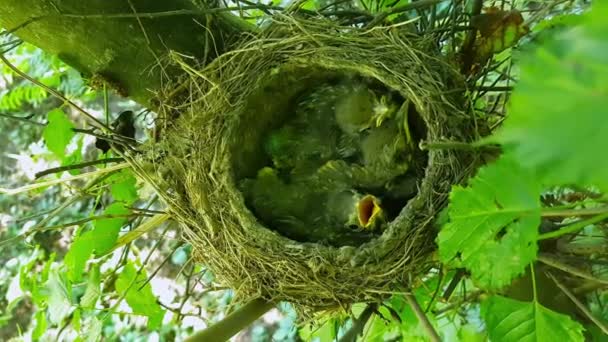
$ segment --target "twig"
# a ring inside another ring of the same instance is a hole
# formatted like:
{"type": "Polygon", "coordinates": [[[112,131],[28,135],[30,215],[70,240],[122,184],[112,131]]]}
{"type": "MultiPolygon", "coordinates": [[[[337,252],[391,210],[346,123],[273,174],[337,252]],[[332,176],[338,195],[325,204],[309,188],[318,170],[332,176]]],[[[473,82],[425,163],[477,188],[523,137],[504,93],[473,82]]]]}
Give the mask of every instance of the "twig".
{"type": "Polygon", "coordinates": [[[104,219],[117,218],[127,218],[136,216],[140,216],[142,214],[126,214],[122,215],[105,215],[93,216],[79,220],[69,222],[57,225],[40,227],[33,229],[21,234],[11,238],[1,241],[0,242],[0,247],[4,246],[8,244],[19,240],[23,240],[34,234],[48,231],[58,229],[60,229],[72,226],[78,226],[91,221],[104,219]]]}
{"type": "Polygon", "coordinates": [[[372,315],[377,309],[377,304],[369,304],[363,311],[357,319],[355,319],[352,325],[348,331],[339,339],[339,342],[356,342],[357,338],[362,332],[365,326],[372,315]]]}
{"type": "Polygon", "coordinates": [[[269,302],[262,299],[255,299],[241,307],[227,316],[219,322],[205,329],[194,334],[186,339],[187,342],[195,342],[199,341],[203,342],[210,341],[227,341],[234,335],[253,322],[275,306],[275,303],[269,302]]]}
{"type": "Polygon", "coordinates": [[[599,279],[595,277],[591,274],[569,265],[563,263],[550,255],[545,253],[542,253],[538,255],[537,259],[543,263],[547,265],[578,277],[589,280],[606,285],[608,285],[608,280],[599,279]]]}
{"type": "Polygon", "coordinates": [[[110,127],[109,127],[94,117],[79,106],[67,98],[57,91],[47,86],[23,72],[15,66],[2,54],[0,54],[0,60],[6,64],[10,69],[20,76],[36,85],[41,88],[50,93],[54,96],[67,103],[72,107],[87,117],[93,126],[106,130],[111,131],[110,127]]]}
{"type": "MultiPolygon", "coordinates": [[[[175,252],[183,243],[183,242],[176,246],[158,266],[148,277],[141,285],[136,291],[140,291],[154,279],[160,270],[171,258],[175,252]]],[[[165,236],[169,230],[170,226],[168,224],[167,226],[161,235],[161,239],[158,239],[148,254],[145,261],[141,265],[140,269],[136,272],[140,273],[144,269],[144,265],[146,265],[152,256],[153,253],[164,240],[165,236]]]]}
{"type": "Polygon", "coordinates": [[[0,117],[4,117],[10,119],[19,121],[23,122],[40,126],[46,126],[46,124],[41,122],[33,121],[31,119],[32,115],[24,116],[26,117],[13,116],[8,114],[2,113],[0,113],[0,117]]]}
{"type": "Polygon", "coordinates": [[[475,87],[475,90],[487,92],[498,92],[511,91],[515,88],[512,86],[477,86],[479,87],[475,87]]]}
{"type": "Polygon", "coordinates": [[[568,234],[574,233],[584,228],[589,225],[597,223],[602,221],[608,219],[608,213],[604,212],[604,213],[585,220],[582,220],[558,230],[540,235],[537,240],[542,240],[554,238],[562,236],[568,234]]]}
{"type": "Polygon", "coordinates": [[[462,268],[456,270],[456,272],[452,278],[452,279],[448,285],[442,296],[443,301],[448,301],[454,291],[459,283],[461,281],[465,274],[465,270],[462,268]]]}
{"type": "Polygon", "coordinates": [[[41,171],[35,174],[35,179],[37,179],[47,175],[61,172],[70,170],[79,169],[86,167],[100,164],[109,163],[124,162],[124,159],[115,157],[116,158],[108,158],[90,161],[85,162],[77,164],[68,165],[59,167],[51,168],[41,171]]]}
{"type": "Polygon", "coordinates": [[[453,302],[442,308],[437,310],[432,311],[435,316],[438,316],[442,314],[452,310],[456,308],[460,308],[464,303],[470,303],[477,300],[478,297],[484,293],[483,291],[477,290],[479,291],[474,291],[470,293],[467,297],[465,297],[462,299],[455,302],[453,302]]]}
{"type": "MultiPolygon", "coordinates": [[[[469,73],[470,69],[473,64],[474,56],[473,57],[474,50],[474,46],[478,30],[475,26],[471,31],[469,31],[463,44],[462,53],[461,52],[462,60],[462,66],[461,73],[465,75],[469,73]]],[[[476,16],[480,14],[483,6],[483,0],[474,0],[473,6],[472,8],[471,17],[476,16]]]]}
{"type": "Polygon", "coordinates": [[[404,295],[406,300],[416,315],[418,319],[421,323],[423,328],[427,332],[428,336],[432,342],[442,342],[438,334],[428,319],[425,313],[423,312],[414,295],[410,293],[404,295]]]}
{"type": "Polygon", "coordinates": [[[408,4],[403,6],[395,7],[391,8],[390,10],[384,11],[378,14],[365,28],[369,29],[379,24],[383,21],[389,16],[395,14],[412,10],[422,9],[423,8],[432,6],[444,1],[449,1],[447,0],[423,0],[419,1],[411,2],[408,4]]]}
{"type": "Polygon", "coordinates": [[[543,209],[541,213],[541,217],[561,217],[584,216],[592,216],[601,214],[608,213],[608,206],[603,206],[601,207],[592,208],[576,209],[561,209],[551,210],[551,208],[543,209]]]}
{"type": "Polygon", "coordinates": [[[127,163],[122,163],[102,169],[101,169],[62,179],[57,179],[31,184],[14,189],[2,188],[0,186],[0,194],[13,195],[34,190],[45,187],[65,183],[71,181],[85,178],[90,177],[96,175],[101,175],[111,173],[131,166],[127,163]]]}
{"type": "Polygon", "coordinates": [[[135,211],[142,212],[150,214],[167,214],[167,212],[166,211],[147,209],[147,208],[129,207],[128,209],[135,211]]]}
{"type": "MultiPolygon", "coordinates": [[[[137,18],[152,19],[176,16],[185,16],[190,15],[195,16],[199,16],[224,12],[238,11],[240,9],[245,10],[260,9],[259,5],[253,6],[239,6],[216,8],[210,8],[194,10],[188,10],[184,9],[168,11],[151,12],[129,13],[97,14],[72,14],[66,13],[42,15],[33,17],[13,28],[7,31],[9,33],[13,33],[35,22],[46,19],[62,18],[85,19],[132,19],[137,18]]],[[[274,6],[268,6],[264,5],[264,8],[279,11],[283,11],[284,7],[274,6]]]]}
{"type": "Polygon", "coordinates": [[[442,150],[446,149],[459,150],[475,150],[479,148],[474,145],[466,142],[452,141],[420,141],[419,146],[420,150],[442,150]]]}
{"type": "Polygon", "coordinates": [[[547,272],[547,274],[566,295],[577,307],[582,312],[595,324],[603,331],[603,333],[608,335],[608,327],[601,321],[594,316],[583,303],[582,303],[570,292],[568,288],[559,281],[551,272],[547,272]]]}

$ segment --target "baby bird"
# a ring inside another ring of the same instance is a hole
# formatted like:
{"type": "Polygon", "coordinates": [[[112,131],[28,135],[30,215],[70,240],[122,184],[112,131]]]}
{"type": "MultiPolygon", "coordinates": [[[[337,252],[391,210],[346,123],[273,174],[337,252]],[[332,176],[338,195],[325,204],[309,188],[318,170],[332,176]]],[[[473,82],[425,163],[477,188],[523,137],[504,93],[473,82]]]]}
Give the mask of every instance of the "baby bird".
{"type": "Polygon", "coordinates": [[[355,227],[360,229],[373,231],[378,229],[387,221],[379,199],[371,194],[364,195],[352,190],[347,190],[328,194],[326,206],[327,223],[338,226],[355,227]]]}

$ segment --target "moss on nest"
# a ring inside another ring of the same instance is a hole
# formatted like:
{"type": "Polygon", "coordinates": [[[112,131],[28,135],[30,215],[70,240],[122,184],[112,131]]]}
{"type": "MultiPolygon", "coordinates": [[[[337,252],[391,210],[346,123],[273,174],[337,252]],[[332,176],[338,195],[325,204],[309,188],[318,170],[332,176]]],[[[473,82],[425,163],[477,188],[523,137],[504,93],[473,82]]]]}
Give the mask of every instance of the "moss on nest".
{"type": "Polygon", "coordinates": [[[225,54],[200,70],[188,70],[190,77],[187,81],[189,96],[168,103],[157,124],[166,126],[159,140],[144,146],[144,154],[129,158],[137,173],[155,186],[176,220],[182,224],[186,237],[193,246],[196,259],[211,268],[219,282],[234,289],[238,297],[244,300],[257,297],[291,302],[304,312],[346,306],[355,302],[376,301],[410,285],[411,281],[429,269],[434,248],[434,217],[443,207],[451,185],[460,179],[468,165],[452,152],[437,150],[428,152],[417,195],[406,203],[398,215],[379,236],[358,246],[334,247],[316,243],[293,241],[261,224],[246,204],[237,186],[238,180],[252,176],[265,162],[260,158],[262,136],[286,119],[295,97],[307,89],[339,75],[355,74],[374,81],[410,100],[421,119],[427,140],[450,139],[466,141],[471,133],[469,116],[462,111],[464,82],[454,68],[440,56],[433,36],[422,37],[394,28],[376,28],[367,31],[350,27],[340,27],[329,21],[295,19],[280,15],[259,37],[246,37],[238,49],[225,54]],[[174,121],[168,113],[176,113],[180,116],[174,121]]]}

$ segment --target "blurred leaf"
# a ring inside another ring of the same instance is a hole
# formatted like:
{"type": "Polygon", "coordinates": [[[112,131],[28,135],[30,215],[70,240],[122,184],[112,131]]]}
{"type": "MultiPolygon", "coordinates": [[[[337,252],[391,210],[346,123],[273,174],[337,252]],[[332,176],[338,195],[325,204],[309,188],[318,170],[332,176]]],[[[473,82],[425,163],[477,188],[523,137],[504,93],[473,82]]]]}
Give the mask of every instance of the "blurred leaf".
{"type": "Polygon", "coordinates": [[[156,301],[156,297],[152,291],[150,284],[148,283],[140,289],[141,285],[148,278],[143,270],[138,274],[136,269],[132,262],[127,262],[121,273],[118,277],[115,284],[116,289],[119,294],[124,297],[127,303],[131,308],[135,314],[143,315],[148,317],[148,329],[153,330],[158,329],[161,325],[165,312],[156,301]]]}
{"type": "Polygon", "coordinates": [[[83,333],[86,342],[96,342],[101,340],[102,329],[103,327],[102,321],[95,317],[91,317],[85,326],[83,333]]]}
{"type": "Polygon", "coordinates": [[[74,331],[79,332],[81,328],[81,312],[80,308],[76,308],[73,313],[71,323],[72,328],[74,331]]]}
{"type": "Polygon", "coordinates": [[[33,340],[39,340],[46,331],[47,327],[46,311],[44,310],[39,310],[35,313],[34,317],[36,324],[36,325],[32,333],[32,336],[33,340]]]}
{"type": "Polygon", "coordinates": [[[124,202],[125,205],[128,206],[134,203],[138,198],[137,187],[136,185],[137,181],[130,169],[125,169],[112,176],[108,180],[111,185],[110,187],[110,191],[115,201],[120,202],[124,202]]]}
{"type": "Polygon", "coordinates": [[[580,14],[567,13],[555,16],[543,20],[534,26],[532,30],[534,32],[539,32],[556,28],[562,28],[560,29],[576,26],[583,22],[583,18],[580,14]]]}
{"type": "MultiPolygon", "coordinates": [[[[62,160],[62,166],[73,165],[77,164],[82,162],[82,150],[83,144],[82,135],[78,137],[77,143],[77,147],[73,152],[68,155],[65,156],[62,160]]],[[[71,175],[77,175],[81,173],[81,169],[73,169],[68,171],[71,175]]]]}
{"type": "MultiPolygon", "coordinates": [[[[68,270],[69,279],[75,282],[80,281],[85,268],[86,263],[94,252],[98,255],[102,255],[112,249],[118,237],[121,227],[127,222],[127,218],[123,217],[118,217],[114,218],[105,218],[94,221],[94,229],[83,233],[75,239],[65,257],[64,261],[67,266],[68,270]]],[[[104,210],[103,215],[125,215],[129,213],[122,203],[113,203],[104,210]]]]}
{"type": "Polygon", "coordinates": [[[315,341],[318,339],[319,342],[333,342],[337,336],[338,328],[338,324],[336,320],[332,318],[327,320],[321,325],[315,324],[316,325],[310,324],[300,328],[299,332],[299,336],[305,341],[315,341]]]}
{"type": "Polygon", "coordinates": [[[474,327],[469,324],[460,327],[458,331],[458,340],[464,342],[484,342],[489,340],[486,333],[474,327]]]}
{"type": "Polygon", "coordinates": [[[466,188],[454,186],[450,196],[450,203],[448,207],[449,222],[443,226],[437,238],[440,258],[444,263],[450,263],[457,257],[465,268],[471,271],[473,277],[483,288],[496,289],[510,284],[512,279],[523,272],[526,266],[536,258],[537,248],[536,241],[540,219],[540,188],[531,174],[522,169],[512,160],[503,156],[494,163],[480,169],[477,175],[471,180],[466,188]]]}
{"type": "MultiPolygon", "coordinates": [[[[90,235],[86,238],[91,245],[94,245],[94,248],[96,255],[100,255],[104,254],[113,247],[118,237],[119,232],[122,227],[128,220],[126,217],[118,217],[114,218],[107,218],[99,219],[94,222],[94,228],[90,231],[90,235]]],[[[110,205],[103,211],[103,215],[113,216],[114,215],[127,215],[130,213],[129,209],[125,208],[124,204],[115,202],[110,205]]]]}
{"type": "Polygon", "coordinates": [[[521,76],[511,99],[511,108],[502,128],[490,140],[499,143],[525,167],[536,171],[545,183],[552,185],[573,184],[584,186],[595,185],[606,191],[608,187],[608,158],[602,158],[608,146],[608,135],[602,133],[608,131],[608,83],[604,80],[608,79],[608,22],[605,18],[608,8],[606,2],[595,2],[591,13],[587,14],[582,25],[564,32],[524,58],[521,67],[521,76]]]}
{"type": "Polygon", "coordinates": [[[67,268],[67,274],[70,280],[74,282],[79,282],[82,278],[86,263],[92,255],[94,246],[86,235],[91,232],[85,232],[74,240],[64,258],[64,262],[67,268]]]}
{"type": "Polygon", "coordinates": [[[0,92],[0,110],[7,111],[14,111],[22,108],[27,104],[36,105],[42,102],[47,96],[46,90],[36,85],[30,84],[29,82],[15,85],[0,92]]]}
{"type": "Polygon", "coordinates": [[[308,10],[315,10],[317,6],[316,1],[314,0],[305,0],[300,6],[301,9],[308,10]]]}
{"type": "Polygon", "coordinates": [[[383,306],[381,306],[377,309],[381,316],[373,314],[367,324],[364,330],[363,336],[365,336],[365,339],[373,341],[383,341],[385,334],[398,331],[399,327],[399,322],[390,321],[391,315],[388,309],[383,306]]]}
{"type": "Polygon", "coordinates": [[[59,159],[63,159],[65,155],[65,149],[71,140],[75,133],[73,131],[74,126],[63,111],[59,109],[54,109],[47,114],[49,123],[46,126],[43,132],[44,139],[49,150],[53,152],[59,159]]]}
{"type": "Polygon", "coordinates": [[[109,253],[135,240],[144,234],[157,227],[170,218],[169,214],[157,214],[152,217],[148,219],[135,228],[124,234],[119,237],[114,244],[112,248],[103,253],[109,253]]]}
{"type": "Polygon", "coordinates": [[[471,18],[471,26],[475,27],[479,32],[479,36],[475,41],[475,57],[478,62],[482,63],[496,53],[498,53],[516,44],[520,38],[529,32],[528,28],[524,23],[523,17],[520,12],[516,10],[504,11],[496,7],[490,7],[485,9],[485,13],[480,14],[471,18]]]}
{"type": "Polygon", "coordinates": [[[80,301],[80,305],[84,308],[94,308],[96,303],[99,298],[101,294],[101,288],[100,269],[99,264],[95,264],[90,270],[87,285],[85,292],[80,301]]]}
{"type": "Polygon", "coordinates": [[[70,292],[71,286],[68,281],[61,277],[57,270],[55,270],[50,273],[49,279],[46,285],[46,289],[48,292],[47,304],[48,304],[49,319],[52,324],[58,325],[68,316],[72,307],[70,300],[71,296],[70,292]]]}
{"type": "Polygon", "coordinates": [[[552,311],[544,307],[537,302],[523,302],[499,296],[491,296],[481,304],[481,314],[485,322],[490,339],[496,342],[545,341],[549,342],[558,341],[584,341],[583,332],[583,327],[569,317],[552,311]]]}

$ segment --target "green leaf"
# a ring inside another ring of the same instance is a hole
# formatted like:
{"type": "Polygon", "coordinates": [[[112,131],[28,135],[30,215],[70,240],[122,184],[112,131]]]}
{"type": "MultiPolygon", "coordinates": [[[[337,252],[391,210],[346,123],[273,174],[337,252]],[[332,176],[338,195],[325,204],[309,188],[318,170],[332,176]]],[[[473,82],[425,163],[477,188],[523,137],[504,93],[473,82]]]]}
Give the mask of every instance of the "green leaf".
{"type": "Polygon", "coordinates": [[[310,324],[300,328],[298,332],[301,339],[305,341],[333,342],[337,335],[339,325],[335,319],[329,319],[321,324],[310,324]]]}
{"type": "Polygon", "coordinates": [[[46,289],[48,292],[47,302],[49,314],[49,319],[51,323],[56,325],[59,324],[69,315],[72,305],[70,300],[71,296],[71,286],[67,280],[61,277],[57,270],[53,270],[50,274],[49,279],[46,285],[46,289]]]}
{"type": "MultiPolygon", "coordinates": [[[[67,266],[69,279],[74,282],[80,281],[87,262],[94,252],[98,255],[102,255],[112,249],[118,237],[121,227],[127,222],[127,218],[123,217],[118,217],[114,218],[107,218],[99,219],[94,222],[94,229],[83,233],[75,239],[64,259],[64,261],[67,266]]],[[[125,215],[129,213],[122,203],[113,203],[104,210],[103,215],[125,215]]]]}
{"type": "Polygon", "coordinates": [[[39,310],[35,313],[35,317],[36,325],[32,333],[32,339],[35,340],[39,340],[43,335],[47,328],[46,310],[39,310]]]}
{"type": "Polygon", "coordinates": [[[608,192],[608,158],[602,157],[608,147],[608,120],[608,51],[608,23],[605,19],[608,7],[605,2],[595,2],[591,13],[586,14],[582,25],[563,32],[554,39],[548,41],[535,51],[524,57],[520,67],[521,77],[512,95],[508,115],[502,128],[488,140],[502,144],[507,153],[512,154],[525,167],[537,172],[543,182],[550,185],[575,184],[583,186],[594,185],[608,192]]]}
{"type": "Polygon", "coordinates": [[[65,149],[75,134],[73,131],[74,126],[63,111],[59,109],[54,109],[47,114],[48,120],[49,121],[43,131],[43,136],[48,149],[54,153],[58,158],[63,159],[65,155],[65,149]]]}
{"type": "Polygon", "coordinates": [[[72,316],[71,324],[72,328],[74,331],[79,332],[81,328],[81,312],[80,308],[76,308],[72,316]]]}
{"type": "Polygon", "coordinates": [[[91,242],[90,232],[85,232],[79,236],[74,240],[64,258],[64,262],[67,268],[67,274],[69,279],[74,282],[79,282],[82,278],[86,264],[93,252],[94,246],[91,242]]]}
{"type": "Polygon", "coordinates": [[[89,274],[88,279],[87,286],[85,292],[80,301],[80,305],[84,308],[94,308],[96,303],[99,298],[101,294],[101,290],[100,286],[101,282],[100,275],[100,269],[99,264],[95,264],[92,268],[89,274]]]}
{"type": "Polygon", "coordinates": [[[156,297],[153,293],[149,283],[142,287],[140,286],[148,279],[144,271],[138,274],[133,262],[128,262],[125,266],[115,282],[115,286],[118,293],[125,298],[126,302],[130,306],[134,313],[148,317],[148,329],[153,330],[158,329],[161,325],[165,312],[156,301],[156,297]]]}
{"type": "Polygon", "coordinates": [[[510,284],[512,279],[523,272],[526,266],[536,258],[537,250],[536,240],[540,221],[540,187],[533,176],[512,160],[504,156],[492,164],[481,168],[476,176],[469,181],[468,187],[455,186],[450,195],[450,203],[448,207],[449,222],[443,226],[437,238],[440,259],[445,263],[452,262],[454,258],[459,259],[464,267],[470,270],[474,280],[483,288],[494,289],[510,284]]]}
{"type": "Polygon", "coordinates": [[[544,307],[537,302],[523,302],[499,296],[491,296],[481,304],[481,314],[485,322],[490,339],[495,342],[545,341],[549,342],[558,341],[584,341],[583,332],[583,327],[568,316],[554,312],[544,307]]]}
{"type": "Polygon", "coordinates": [[[113,197],[115,201],[119,202],[123,202],[127,205],[130,205],[138,199],[137,187],[136,185],[137,181],[133,174],[130,170],[122,170],[122,171],[112,176],[109,180],[111,183],[110,190],[113,197]]]}
{"type": "MultiPolygon", "coordinates": [[[[102,255],[112,249],[118,237],[121,228],[127,221],[127,217],[119,217],[115,218],[107,218],[96,220],[94,224],[94,228],[91,232],[91,234],[88,238],[90,243],[94,245],[95,253],[98,255],[102,255]]],[[[103,215],[126,215],[131,212],[121,203],[113,203],[104,210],[103,215]]]]}

